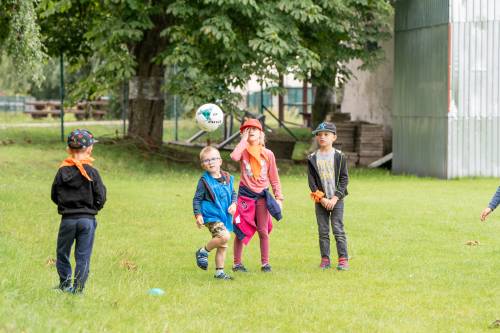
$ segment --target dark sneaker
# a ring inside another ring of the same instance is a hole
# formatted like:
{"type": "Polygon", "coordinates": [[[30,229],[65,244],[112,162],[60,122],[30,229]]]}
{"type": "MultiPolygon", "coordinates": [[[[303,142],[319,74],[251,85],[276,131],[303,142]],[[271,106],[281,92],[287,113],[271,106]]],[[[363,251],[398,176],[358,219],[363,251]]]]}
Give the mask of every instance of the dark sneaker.
{"type": "Polygon", "coordinates": [[[216,274],[215,273],[214,278],[224,280],[233,280],[233,277],[232,277],[228,275],[224,272],[220,272],[222,273],[216,274]]]}
{"type": "Polygon", "coordinates": [[[57,285],[52,288],[52,290],[59,292],[70,292],[71,289],[72,291],[72,287],[70,286],[65,286],[57,285]]]}
{"type": "Polygon", "coordinates": [[[76,295],[80,295],[83,294],[83,288],[81,288],[73,286],[74,287],[71,287],[65,290],[65,292],[76,295]]]}
{"type": "Polygon", "coordinates": [[[268,264],[266,264],[261,267],[261,271],[267,273],[272,271],[272,269],[270,265],[268,264]]]}
{"type": "Polygon", "coordinates": [[[322,257],[321,262],[319,267],[322,269],[327,269],[331,268],[331,264],[329,258],[323,258],[322,257]]]}
{"type": "Polygon", "coordinates": [[[234,272],[238,272],[247,273],[248,271],[243,264],[237,264],[232,267],[232,271],[234,272]]]}
{"type": "Polygon", "coordinates": [[[345,271],[349,270],[349,266],[348,259],[344,258],[339,258],[337,267],[335,268],[338,270],[345,271]]]}
{"type": "Polygon", "coordinates": [[[195,254],[198,267],[204,270],[207,270],[208,264],[208,255],[207,253],[203,253],[201,252],[202,248],[201,248],[197,250],[195,254]]]}
{"type": "Polygon", "coordinates": [[[66,280],[68,281],[61,282],[56,286],[55,286],[52,288],[53,290],[66,292],[69,289],[71,289],[71,280],[66,280]]]}

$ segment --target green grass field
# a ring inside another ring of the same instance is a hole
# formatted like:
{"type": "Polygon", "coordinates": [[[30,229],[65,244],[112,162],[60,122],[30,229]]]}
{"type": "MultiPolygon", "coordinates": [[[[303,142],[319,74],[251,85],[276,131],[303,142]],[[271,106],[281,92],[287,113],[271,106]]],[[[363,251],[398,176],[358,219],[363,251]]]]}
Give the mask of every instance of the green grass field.
{"type": "MultiPolygon", "coordinates": [[[[479,222],[479,215],[498,185],[497,179],[466,179],[449,181],[392,175],[383,171],[352,171],[346,206],[345,222],[352,259],[350,272],[319,271],[319,252],[315,218],[303,168],[299,166],[281,176],[285,202],[284,221],[277,223],[271,237],[271,275],[259,272],[258,239],[254,239],[245,251],[244,260],[251,272],[245,275],[239,274],[234,281],[217,281],[213,279],[213,256],[208,273],[198,269],[194,261],[194,251],[209,239],[209,232],[196,229],[192,214],[191,201],[200,170],[173,164],[160,156],[145,154],[131,146],[99,144],[94,148],[95,162],[108,188],[108,202],[99,217],[90,275],[85,295],[79,296],[57,293],[50,289],[58,282],[56,270],[49,260],[54,258],[59,217],[50,199],[50,187],[59,162],[66,157],[63,144],[57,141],[59,132],[55,129],[0,130],[0,142],[12,139],[16,143],[0,145],[0,332],[356,332],[487,332],[489,324],[500,317],[500,285],[497,280],[500,269],[500,215],[495,211],[485,225],[479,222]],[[159,298],[146,294],[153,287],[163,288],[167,293],[159,298]],[[123,264],[125,260],[138,266],[136,270],[129,270],[123,264]],[[480,246],[466,246],[467,240],[479,240],[480,246]]],[[[93,127],[94,134],[114,136],[114,127],[93,127]]],[[[231,247],[225,266],[231,267],[231,247]]]]}

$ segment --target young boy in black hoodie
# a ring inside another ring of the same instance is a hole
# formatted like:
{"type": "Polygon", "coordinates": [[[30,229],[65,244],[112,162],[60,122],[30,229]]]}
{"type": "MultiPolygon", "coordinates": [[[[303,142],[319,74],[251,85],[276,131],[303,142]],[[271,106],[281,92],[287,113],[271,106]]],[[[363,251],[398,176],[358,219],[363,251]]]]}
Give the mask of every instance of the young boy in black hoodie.
{"type": "Polygon", "coordinates": [[[333,143],[337,140],[336,127],[333,123],[323,122],[311,133],[315,135],[319,148],[317,151],[308,156],[308,180],[312,198],[315,202],[315,210],[318,227],[320,251],[322,257],[320,265],[320,268],[327,269],[331,267],[330,256],[330,240],[329,236],[331,223],[336,243],[338,258],[338,263],[336,267],[339,270],[349,270],[347,247],[347,241],[344,229],[343,217],[344,211],[344,197],[348,194],[347,189],[348,180],[347,161],[344,155],[339,151],[333,148],[333,143]]]}
{"type": "Polygon", "coordinates": [[[63,161],[56,175],[52,186],[51,199],[58,207],[58,212],[62,217],[57,240],[57,260],[56,265],[60,280],[58,289],[72,293],[82,293],[89,273],[90,259],[93,245],[95,230],[97,225],[95,217],[106,201],[106,189],[97,170],[91,166],[94,159],[91,156],[93,145],[96,141],[90,131],[77,129],[69,134],[67,141],[69,157],[63,161]],[[75,255],[76,263],[73,286],[72,283],[72,270],[70,262],[71,247],[76,240],[75,255]]]}

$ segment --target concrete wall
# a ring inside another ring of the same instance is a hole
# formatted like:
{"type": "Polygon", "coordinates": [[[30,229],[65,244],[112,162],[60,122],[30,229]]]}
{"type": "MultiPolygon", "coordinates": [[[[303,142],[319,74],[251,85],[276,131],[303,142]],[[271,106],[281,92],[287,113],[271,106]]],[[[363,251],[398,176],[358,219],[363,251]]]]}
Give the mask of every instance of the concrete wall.
{"type": "Polygon", "coordinates": [[[391,151],[392,128],[392,120],[391,116],[393,105],[393,78],[394,56],[394,40],[392,39],[382,45],[384,50],[386,59],[373,71],[362,71],[357,68],[362,64],[358,61],[354,61],[348,65],[354,74],[353,78],[346,84],[341,104],[341,111],[350,113],[352,120],[359,120],[384,125],[385,137],[384,144],[385,150],[391,151]]]}

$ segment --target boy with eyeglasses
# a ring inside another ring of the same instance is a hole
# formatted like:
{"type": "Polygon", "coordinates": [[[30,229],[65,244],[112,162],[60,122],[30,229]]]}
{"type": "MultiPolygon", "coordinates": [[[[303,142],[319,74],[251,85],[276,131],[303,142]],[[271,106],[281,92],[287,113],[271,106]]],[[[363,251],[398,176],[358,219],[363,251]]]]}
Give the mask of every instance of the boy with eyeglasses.
{"type": "Polygon", "coordinates": [[[205,246],[198,249],[195,254],[197,266],[204,270],[208,269],[208,257],[209,253],[212,249],[216,249],[215,261],[216,269],[214,277],[223,280],[232,280],[232,277],[228,275],[224,272],[224,265],[230,233],[233,229],[232,217],[236,210],[236,204],[237,196],[233,187],[234,177],[228,173],[221,170],[222,160],[219,152],[215,147],[207,146],[201,150],[200,155],[201,166],[205,171],[199,181],[197,187],[193,200],[193,210],[197,226],[201,229],[204,225],[211,232],[212,238],[205,246]]]}

